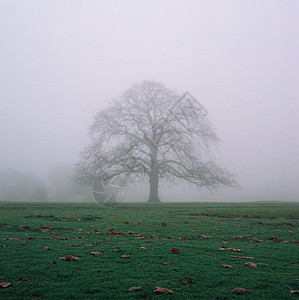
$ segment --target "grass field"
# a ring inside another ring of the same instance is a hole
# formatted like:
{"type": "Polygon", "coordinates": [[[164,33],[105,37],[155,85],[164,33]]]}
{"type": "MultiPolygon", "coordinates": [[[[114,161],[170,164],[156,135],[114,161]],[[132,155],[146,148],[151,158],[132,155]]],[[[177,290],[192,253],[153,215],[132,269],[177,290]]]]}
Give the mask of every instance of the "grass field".
{"type": "Polygon", "coordinates": [[[8,288],[0,288],[0,299],[133,299],[170,297],[174,299],[294,299],[299,297],[289,291],[299,291],[298,244],[299,205],[295,203],[262,203],[253,203],[183,204],[179,203],[155,205],[143,204],[126,204],[102,207],[92,204],[68,204],[0,203],[0,283],[7,282],[11,284],[8,288]],[[161,295],[154,293],[155,286],[165,288],[175,292],[170,295],[161,295]],[[250,289],[250,293],[239,295],[231,292],[236,288],[250,289]],[[137,291],[129,291],[129,287],[142,287],[137,291]],[[80,259],[72,260],[70,255],[80,259]],[[226,264],[232,267],[219,267],[226,264]],[[254,263],[251,267],[245,263],[254,263]]]}

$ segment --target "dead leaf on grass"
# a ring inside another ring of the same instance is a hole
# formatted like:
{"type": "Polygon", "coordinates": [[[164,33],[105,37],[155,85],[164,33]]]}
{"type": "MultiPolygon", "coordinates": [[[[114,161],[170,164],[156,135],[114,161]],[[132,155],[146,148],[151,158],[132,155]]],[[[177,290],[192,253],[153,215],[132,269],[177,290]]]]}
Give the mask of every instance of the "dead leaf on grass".
{"type": "Polygon", "coordinates": [[[299,290],[290,290],[290,293],[293,294],[299,294],[299,290]]]}
{"type": "Polygon", "coordinates": [[[152,238],[156,238],[156,235],[153,234],[148,237],[152,238]]]}
{"type": "Polygon", "coordinates": [[[49,229],[47,230],[52,229],[54,228],[50,226],[49,226],[42,226],[39,228],[44,229],[49,229]]]}
{"type": "Polygon", "coordinates": [[[257,266],[256,264],[251,262],[248,262],[244,264],[247,266],[254,267],[258,267],[257,266]]]}
{"type": "Polygon", "coordinates": [[[241,294],[245,294],[250,293],[250,290],[241,288],[236,288],[232,290],[231,293],[240,295],[241,294]]]}
{"type": "Polygon", "coordinates": [[[170,262],[161,263],[164,265],[168,265],[172,264],[172,261],[168,261],[170,262]]]}
{"type": "Polygon", "coordinates": [[[69,244],[69,246],[73,247],[77,247],[81,245],[77,244],[69,244]]]}
{"type": "Polygon", "coordinates": [[[63,233],[56,232],[50,231],[50,234],[58,235],[62,235],[63,233]]]}
{"type": "Polygon", "coordinates": [[[12,285],[12,283],[6,282],[1,282],[0,284],[0,288],[7,288],[12,285]]]}
{"type": "Polygon", "coordinates": [[[171,251],[173,253],[180,253],[180,250],[177,248],[172,248],[171,251]]]}
{"type": "Polygon", "coordinates": [[[130,258],[130,255],[123,255],[120,257],[126,259],[130,258]]]}
{"type": "Polygon", "coordinates": [[[233,268],[233,266],[225,264],[220,264],[219,267],[228,268],[233,268]]]}
{"type": "Polygon", "coordinates": [[[221,248],[219,248],[219,250],[226,251],[240,252],[243,250],[235,248],[229,248],[224,246],[221,248]]]}
{"type": "Polygon", "coordinates": [[[153,291],[154,293],[159,294],[166,294],[164,295],[168,294],[172,294],[175,293],[171,290],[164,288],[160,288],[162,287],[155,286],[156,290],[153,291]]]}
{"type": "Polygon", "coordinates": [[[68,255],[64,257],[60,257],[59,259],[61,260],[70,261],[80,260],[80,258],[72,256],[73,255],[68,255]]]}
{"type": "Polygon", "coordinates": [[[7,245],[0,245],[0,247],[7,247],[7,245]]]}
{"type": "Polygon", "coordinates": [[[51,250],[51,248],[50,248],[46,246],[45,245],[44,250],[51,250]]]}
{"type": "Polygon", "coordinates": [[[209,236],[202,235],[197,236],[201,239],[209,238],[207,237],[209,236]]]}
{"type": "Polygon", "coordinates": [[[282,242],[284,241],[280,239],[275,237],[272,237],[268,239],[271,240],[275,242],[279,242],[277,243],[282,242]]]}
{"type": "Polygon", "coordinates": [[[132,287],[127,290],[131,291],[138,291],[142,290],[142,287],[132,287]]]}
{"type": "Polygon", "coordinates": [[[8,238],[5,240],[20,240],[22,238],[8,238]]]}
{"type": "Polygon", "coordinates": [[[116,252],[121,252],[123,250],[119,249],[114,249],[111,251],[116,252]]]}
{"type": "Polygon", "coordinates": [[[94,255],[101,255],[105,252],[92,252],[89,254],[94,255]]]}
{"type": "Polygon", "coordinates": [[[190,283],[191,284],[196,283],[196,281],[190,280],[179,280],[180,283],[190,283]]]}
{"type": "Polygon", "coordinates": [[[22,278],[20,279],[19,280],[16,285],[17,285],[22,282],[25,281],[31,282],[31,280],[27,278],[22,279],[24,278],[22,278]]]}
{"type": "Polygon", "coordinates": [[[30,229],[32,227],[28,226],[22,225],[19,227],[25,229],[30,229]]]}

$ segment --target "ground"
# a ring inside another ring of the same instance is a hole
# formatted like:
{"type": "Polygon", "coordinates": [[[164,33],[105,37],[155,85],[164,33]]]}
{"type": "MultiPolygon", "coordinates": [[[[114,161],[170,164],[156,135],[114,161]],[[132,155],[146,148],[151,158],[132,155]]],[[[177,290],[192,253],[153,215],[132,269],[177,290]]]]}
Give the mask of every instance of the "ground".
{"type": "Polygon", "coordinates": [[[126,204],[102,207],[95,204],[66,204],[0,203],[0,283],[11,283],[10,287],[0,288],[0,299],[133,299],[167,297],[175,299],[232,299],[241,297],[251,299],[291,299],[299,296],[292,292],[299,290],[298,258],[298,233],[299,205],[295,203],[257,203],[213,204],[204,203],[194,204],[126,204]],[[159,287],[173,291],[172,295],[160,295],[153,293],[159,287]],[[251,290],[242,296],[231,292],[236,288],[251,290]],[[128,291],[132,287],[142,287],[136,291],[128,291]]]}

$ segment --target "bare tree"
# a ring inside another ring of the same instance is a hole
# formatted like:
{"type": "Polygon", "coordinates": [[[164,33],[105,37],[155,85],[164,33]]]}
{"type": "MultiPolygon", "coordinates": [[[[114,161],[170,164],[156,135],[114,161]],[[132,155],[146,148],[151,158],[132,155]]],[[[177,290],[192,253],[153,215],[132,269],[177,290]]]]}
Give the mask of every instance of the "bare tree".
{"type": "Polygon", "coordinates": [[[211,146],[217,142],[217,137],[206,117],[207,112],[191,94],[187,93],[180,97],[173,91],[158,83],[150,81],[145,81],[140,84],[136,84],[121,95],[118,99],[114,100],[111,106],[97,114],[90,129],[92,142],[81,154],[81,160],[77,163],[75,178],[80,181],[94,180],[100,177],[105,181],[118,177],[126,181],[138,181],[149,178],[150,188],[149,202],[159,202],[158,188],[160,178],[173,183],[180,180],[211,189],[215,189],[222,186],[232,186],[237,185],[232,175],[224,169],[219,167],[209,155],[211,146]]]}

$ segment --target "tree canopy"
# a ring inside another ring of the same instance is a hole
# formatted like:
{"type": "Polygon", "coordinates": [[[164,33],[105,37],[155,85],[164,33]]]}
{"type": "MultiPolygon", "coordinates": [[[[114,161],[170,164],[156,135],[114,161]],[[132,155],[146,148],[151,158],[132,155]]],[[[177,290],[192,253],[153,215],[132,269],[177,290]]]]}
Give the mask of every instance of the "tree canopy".
{"type": "Polygon", "coordinates": [[[237,184],[233,177],[226,169],[219,167],[210,154],[212,146],[216,144],[218,139],[206,116],[207,111],[189,92],[181,96],[159,83],[151,81],[146,81],[134,85],[111,103],[110,107],[99,112],[95,117],[90,129],[91,143],[81,154],[80,160],[76,165],[75,179],[86,182],[100,179],[106,181],[119,177],[124,182],[138,182],[148,177],[150,185],[149,202],[159,202],[158,188],[160,179],[173,183],[180,181],[185,181],[198,186],[213,189],[225,186],[236,186],[237,184]]]}

